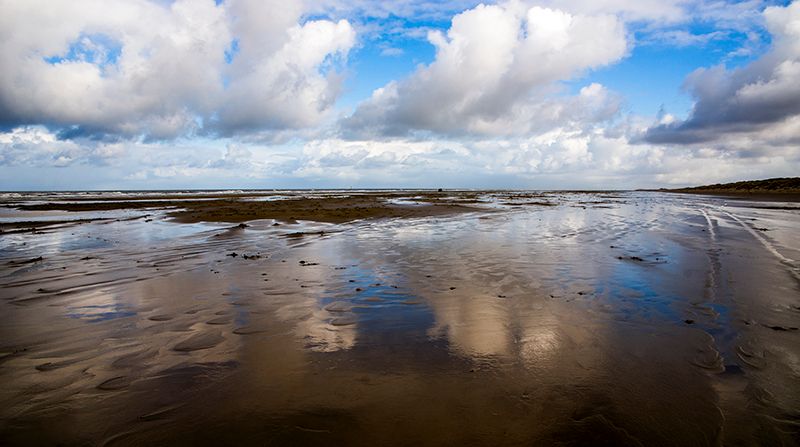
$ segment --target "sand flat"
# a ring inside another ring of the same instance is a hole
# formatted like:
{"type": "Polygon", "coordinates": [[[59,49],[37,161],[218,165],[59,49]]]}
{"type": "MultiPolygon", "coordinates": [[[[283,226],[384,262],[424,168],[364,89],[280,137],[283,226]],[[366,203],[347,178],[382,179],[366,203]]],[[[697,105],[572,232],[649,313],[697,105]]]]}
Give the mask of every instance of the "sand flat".
{"type": "MultiPolygon", "coordinates": [[[[297,198],[301,193],[255,196],[182,197],[192,218],[177,218],[170,197],[152,196],[131,203],[147,205],[148,218],[75,222],[0,233],[0,444],[76,444],[155,445],[159,444],[510,445],[586,444],[601,438],[616,445],[796,445],[800,436],[800,375],[795,364],[800,352],[800,211],[791,204],[653,192],[370,192],[354,194],[334,190],[297,198]]],[[[120,208],[119,202],[95,197],[71,213],[120,208]]]]}

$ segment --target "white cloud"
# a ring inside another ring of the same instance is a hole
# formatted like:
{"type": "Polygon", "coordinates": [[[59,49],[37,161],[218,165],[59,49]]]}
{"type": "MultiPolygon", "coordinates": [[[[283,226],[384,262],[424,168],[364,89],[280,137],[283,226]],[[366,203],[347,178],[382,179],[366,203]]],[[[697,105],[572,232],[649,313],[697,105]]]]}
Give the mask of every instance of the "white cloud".
{"type": "MultiPolygon", "coordinates": [[[[748,178],[793,175],[800,167],[800,154],[796,144],[777,145],[766,141],[759,146],[746,139],[731,142],[728,148],[703,145],[670,148],[657,145],[631,143],[628,136],[644,132],[647,122],[630,120],[619,125],[620,129],[560,127],[531,136],[513,136],[463,140],[450,138],[373,140],[316,139],[297,146],[293,144],[274,146],[247,145],[231,141],[220,151],[218,141],[155,143],[124,142],[110,143],[98,141],[81,144],[57,139],[54,134],[41,127],[20,128],[0,135],[0,187],[9,188],[17,175],[37,169],[64,166],[49,182],[64,181],[63,187],[75,187],[75,180],[82,187],[118,188],[123,187],[175,188],[198,187],[438,187],[631,188],[694,184],[748,178]],[[91,167],[93,183],[67,176],[91,167]]],[[[782,135],[797,138],[800,119],[782,130],[782,135]]]]}
{"type": "Polygon", "coordinates": [[[250,0],[233,5],[234,35],[241,36],[238,41],[239,54],[235,56],[229,72],[231,79],[220,109],[219,127],[228,132],[241,129],[254,130],[265,128],[285,128],[308,127],[319,123],[325,112],[331,108],[339,93],[339,78],[332,69],[325,76],[320,70],[333,62],[332,58],[344,58],[355,42],[355,33],[348,21],[315,20],[298,25],[302,11],[294,4],[284,8],[279,1],[266,5],[261,1],[250,0]]]}
{"type": "Polygon", "coordinates": [[[126,154],[124,146],[118,143],[106,143],[82,144],[72,141],[58,139],[56,135],[41,126],[27,126],[16,128],[8,132],[0,133],[0,166],[25,167],[32,167],[53,166],[62,167],[69,166],[75,163],[103,166],[113,162],[126,154]]]}
{"type": "Polygon", "coordinates": [[[560,123],[589,118],[603,118],[614,112],[614,99],[600,86],[591,86],[578,95],[567,98],[553,94],[559,90],[556,82],[573,78],[588,70],[615,62],[626,54],[627,44],[624,26],[616,17],[607,15],[595,16],[572,15],[558,10],[535,7],[528,9],[514,2],[490,6],[480,5],[453,18],[452,25],[446,34],[436,31],[429,34],[428,39],[436,48],[436,59],[430,64],[420,68],[408,78],[392,82],[377,90],[344,123],[344,127],[357,135],[402,135],[414,130],[425,130],[448,134],[468,133],[485,134],[527,133],[556,122],[560,123]]]}
{"type": "Polygon", "coordinates": [[[229,0],[217,6],[213,0],[178,0],[166,6],[143,0],[82,0],[78,1],[4,1],[0,7],[0,109],[0,123],[72,126],[71,135],[108,133],[129,136],[144,135],[151,138],[171,138],[201,130],[229,134],[243,128],[261,129],[310,126],[319,123],[338,95],[338,80],[334,70],[325,71],[331,58],[344,58],[355,41],[354,31],[347,21],[320,20],[301,23],[300,2],[229,0]]]}

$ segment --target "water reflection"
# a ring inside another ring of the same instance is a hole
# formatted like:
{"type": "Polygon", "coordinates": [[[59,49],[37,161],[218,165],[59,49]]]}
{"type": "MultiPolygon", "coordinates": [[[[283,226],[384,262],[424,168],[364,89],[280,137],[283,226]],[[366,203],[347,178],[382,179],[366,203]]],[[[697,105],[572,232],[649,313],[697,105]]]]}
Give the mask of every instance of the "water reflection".
{"type": "Polygon", "coordinates": [[[446,337],[452,347],[462,355],[473,357],[502,356],[509,355],[512,343],[511,324],[511,316],[509,310],[494,297],[469,297],[459,294],[452,297],[438,297],[432,301],[432,308],[434,313],[436,324],[430,331],[431,336],[441,336],[446,337]]]}
{"type": "Polygon", "coordinates": [[[538,319],[534,324],[527,325],[522,332],[522,335],[519,341],[520,345],[520,357],[527,366],[532,367],[540,365],[558,353],[559,349],[562,344],[561,336],[558,332],[558,327],[557,320],[553,317],[546,317],[538,319]]]}
{"type": "Polygon", "coordinates": [[[97,322],[127,317],[134,316],[136,313],[134,309],[127,304],[127,300],[120,300],[116,295],[108,293],[103,291],[88,294],[80,299],[78,302],[73,302],[66,307],[68,317],[82,319],[91,322],[97,322]]]}

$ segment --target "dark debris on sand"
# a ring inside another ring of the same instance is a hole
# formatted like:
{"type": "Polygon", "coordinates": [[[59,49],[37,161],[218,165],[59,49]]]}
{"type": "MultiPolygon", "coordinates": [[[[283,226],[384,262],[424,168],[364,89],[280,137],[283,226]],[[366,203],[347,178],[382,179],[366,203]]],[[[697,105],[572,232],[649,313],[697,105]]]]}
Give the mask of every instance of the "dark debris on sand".
{"type": "Polygon", "coordinates": [[[43,258],[44,257],[40,256],[35,258],[25,260],[17,261],[10,261],[6,264],[8,265],[24,265],[43,261],[43,258]]]}
{"type": "Polygon", "coordinates": [[[249,226],[243,222],[260,219],[271,219],[293,224],[299,220],[334,223],[341,223],[364,219],[440,216],[479,210],[465,205],[463,201],[452,198],[453,193],[438,193],[426,192],[421,200],[427,202],[427,206],[409,206],[390,203],[388,199],[403,197],[408,193],[363,193],[342,197],[294,197],[286,200],[264,201],[247,200],[256,197],[270,195],[253,193],[231,196],[187,198],[171,201],[174,196],[166,195],[145,201],[103,200],[87,202],[57,202],[13,205],[19,209],[33,211],[52,210],[75,211],[103,211],[107,210],[157,208],[161,209],[176,208],[168,212],[170,218],[183,223],[214,222],[243,223],[234,228],[244,229],[249,226]]]}

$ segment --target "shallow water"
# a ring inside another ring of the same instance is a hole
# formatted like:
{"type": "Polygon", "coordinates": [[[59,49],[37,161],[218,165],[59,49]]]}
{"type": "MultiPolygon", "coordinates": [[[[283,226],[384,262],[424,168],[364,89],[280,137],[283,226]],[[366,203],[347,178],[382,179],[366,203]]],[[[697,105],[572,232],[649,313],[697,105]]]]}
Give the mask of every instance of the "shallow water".
{"type": "Polygon", "coordinates": [[[529,204],[533,199],[484,193],[485,212],[424,219],[364,221],[343,225],[309,223],[273,226],[271,221],[254,222],[245,230],[217,224],[174,224],[157,215],[153,220],[105,221],[0,237],[0,444],[175,444],[522,445],[582,444],[639,445],[798,445],[800,435],[800,211],[793,205],[657,193],[549,194],[535,199],[555,206],[529,204]]]}

